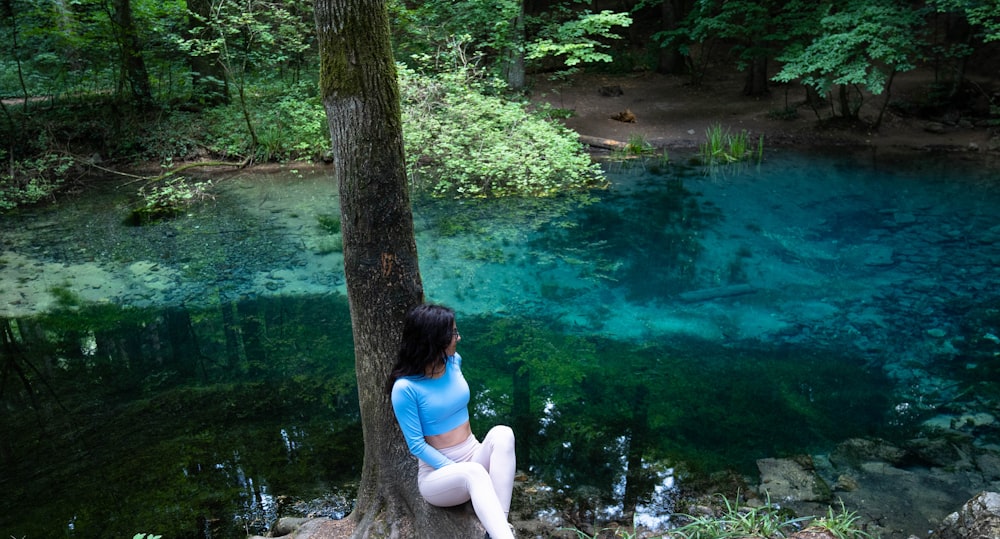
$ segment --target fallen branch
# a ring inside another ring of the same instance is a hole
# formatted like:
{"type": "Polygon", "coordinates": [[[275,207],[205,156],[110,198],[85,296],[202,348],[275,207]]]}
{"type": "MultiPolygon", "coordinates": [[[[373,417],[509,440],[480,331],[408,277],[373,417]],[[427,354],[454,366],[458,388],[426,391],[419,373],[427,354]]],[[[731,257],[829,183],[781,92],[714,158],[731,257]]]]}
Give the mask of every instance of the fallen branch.
{"type": "Polygon", "coordinates": [[[612,150],[624,149],[627,145],[626,143],[611,139],[607,139],[583,135],[579,135],[579,139],[581,142],[590,146],[595,147],[612,150]]]}
{"type": "Polygon", "coordinates": [[[150,183],[164,180],[183,171],[191,168],[213,166],[227,166],[240,168],[244,168],[250,164],[252,160],[250,156],[240,163],[220,161],[203,161],[187,163],[171,170],[169,170],[160,175],[153,177],[137,177],[137,179],[123,185],[130,185],[139,181],[145,180],[150,183]]]}

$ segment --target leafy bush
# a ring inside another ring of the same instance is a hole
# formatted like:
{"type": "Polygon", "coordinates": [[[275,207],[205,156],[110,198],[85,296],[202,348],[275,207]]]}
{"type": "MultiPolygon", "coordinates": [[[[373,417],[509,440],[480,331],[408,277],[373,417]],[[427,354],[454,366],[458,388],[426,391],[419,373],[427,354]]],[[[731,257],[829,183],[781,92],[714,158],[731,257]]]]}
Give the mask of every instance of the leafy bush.
{"type": "Polygon", "coordinates": [[[258,136],[258,147],[254,149],[240,105],[236,102],[208,110],[204,115],[200,126],[212,151],[217,154],[246,156],[252,152],[256,161],[279,161],[299,159],[317,159],[329,150],[329,136],[324,109],[316,93],[314,81],[302,82],[292,85],[282,83],[254,88],[259,92],[250,99],[250,115],[258,136]]]}
{"type": "MultiPolygon", "coordinates": [[[[32,159],[14,160],[9,167],[4,166],[0,173],[0,213],[24,204],[31,204],[52,196],[63,183],[65,174],[72,165],[72,159],[65,156],[48,153],[32,159]]],[[[7,161],[6,151],[0,150],[0,161],[7,161]]]]}
{"type": "Polygon", "coordinates": [[[431,76],[399,65],[399,73],[408,174],[414,187],[430,189],[435,195],[462,197],[499,197],[515,195],[546,196],[604,186],[606,181],[598,164],[592,162],[574,133],[555,122],[529,112],[524,104],[502,97],[503,85],[500,81],[483,79],[470,67],[462,66],[431,76]]]}

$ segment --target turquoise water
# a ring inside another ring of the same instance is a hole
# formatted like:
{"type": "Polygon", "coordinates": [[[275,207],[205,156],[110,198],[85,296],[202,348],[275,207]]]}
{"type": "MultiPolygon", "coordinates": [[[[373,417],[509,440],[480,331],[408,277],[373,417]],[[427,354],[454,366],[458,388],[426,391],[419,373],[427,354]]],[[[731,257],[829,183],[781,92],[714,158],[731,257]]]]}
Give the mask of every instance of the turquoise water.
{"type": "MultiPolygon", "coordinates": [[[[761,166],[712,173],[682,163],[610,168],[612,187],[581,201],[414,201],[422,273],[428,298],[457,308],[478,433],[498,422],[511,423],[519,436],[519,466],[575,504],[612,517],[634,506],[642,517],[662,524],[682,486],[726,469],[756,481],[756,459],[808,454],[821,464],[845,439],[879,437],[910,448],[914,439],[957,439],[974,454],[995,454],[1000,317],[995,267],[1000,260],[1000,166],[979,157],[916,154],[900,160],[868,154],[810,155],[774,152],[761,166]]],[[[327,225],[339,202],[327,171],[316,168],[216,178],[212,198],[176,219],[138,228],[124,225],[134,191],[109,181],[99,193],[0,218],[0,327],[3,331],[3,422],[0,535],[98,537],[150,532],[172,537],[239,537],[263,530],[279,513],[316,511],[339,517],[349,510],[361,457],[350,335],[338,239],[327,225]]],[[[940,458],[921,457],[900,469],[954,477],[919,506],[922,513],[897,525],[917,533],[924,519],[939,518],[997,480],[981,464],[974,479],[940,458]]],[[[887,481],[868,478],[857,496],[896,496],[887,481]]],[[[845,473],[829,463],[822,473],[845,473]]]]}

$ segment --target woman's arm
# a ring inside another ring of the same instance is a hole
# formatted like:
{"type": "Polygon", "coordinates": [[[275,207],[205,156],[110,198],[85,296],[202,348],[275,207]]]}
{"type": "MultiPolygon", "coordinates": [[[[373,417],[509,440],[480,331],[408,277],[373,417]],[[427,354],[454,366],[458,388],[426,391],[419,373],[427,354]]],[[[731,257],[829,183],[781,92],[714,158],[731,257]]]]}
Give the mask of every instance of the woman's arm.
{"type": "Polygon", "coordinates": [[[391,397],[394,412],[410,452],[419,459],[436,469],[455,463],[429,444],[425,440],[418,413],[416,396],[408,386],[405,380],[397,380],[392,391],[391,397]]]}

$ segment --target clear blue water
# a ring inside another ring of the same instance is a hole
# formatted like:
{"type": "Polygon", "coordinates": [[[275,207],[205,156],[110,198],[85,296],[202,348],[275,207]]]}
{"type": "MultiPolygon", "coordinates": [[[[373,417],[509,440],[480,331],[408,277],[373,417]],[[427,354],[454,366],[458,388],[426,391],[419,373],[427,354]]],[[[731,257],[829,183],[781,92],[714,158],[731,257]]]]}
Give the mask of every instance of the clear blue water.
{"type": "MultiPolygon", "coordinates": [[[[848,438],[883,438],[919,455],[898,468],[918,479],[935,477],[926,500],[903,499],[888,478],[862,475],[860,491],[838,493],[848,501],[895,514],[898,530],[917,533],[999,479],[978,455],[995,454],[1000,311],[995,267],[1000,261],[1000,165],[978,156],[922,154],[898,159],[870,154],[810,155],[773,151],[763,165],[709,175],[694,166],[611,167],[612,187],[581,207],[576,201],[415,201],[415,221],[427,298],[457,308],[478,432],[499,421],[516,427],[521,467],[577,504],[610,516],[635,503],[651,522],[668,514],[675,495],[715,472],[731,469],[755,484],[757,458],[812,454],[822,474],[846,472],[827,459],[848,438]],[[948,440],[974,456],[974,473],[940,455],[922,455],[914,439],[948,440]]],[[[3,331],[2,423],[0,534],[22,537],[126,535],[144,531],[175,537],[239,537],[263,530],[278,512],[322,508],[336,517],[348,510],[361,459],[349,324],[337,238],[323,224],[338,211],[332,180],[324,169],[285,170],[215,179],[215,196],[175,219],[139,228],[124,225],[133,191],[110,182],[100,192],[0,217],[0,327],[3,331]]]]}

